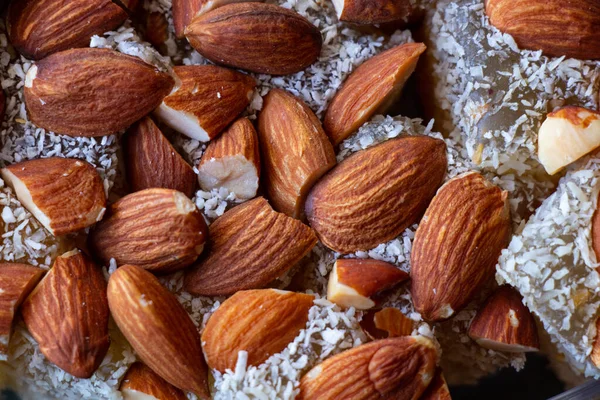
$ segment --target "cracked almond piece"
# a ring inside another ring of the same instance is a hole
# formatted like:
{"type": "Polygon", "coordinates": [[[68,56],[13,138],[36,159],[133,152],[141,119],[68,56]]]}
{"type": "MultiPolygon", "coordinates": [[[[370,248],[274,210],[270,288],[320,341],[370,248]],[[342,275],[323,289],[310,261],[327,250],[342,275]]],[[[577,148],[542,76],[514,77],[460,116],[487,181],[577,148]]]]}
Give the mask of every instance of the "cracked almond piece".
{"type": "Polygon", "coordinates": [[[567,106],[549,114],[540,127],[538,135],[538,156],[541,163],[549,174],[554,175],[565,167],[591,152],[600,146],[600,113],[581,107],[567,106]]]}
{"type": "Polygon", "coordinates": [[[161,53],[165,54],[169,53],[166,47],[166,43],[169,38],[169,24],[166,15],[161,12],[156,11],[154,12],[146,12],[144,18],[144,38],[151,44],[158,49],[161,53]]]}
{"type": "Polygon", "coordinates": [[[468,172],[450,180],[442,186],[431,202],[416,232],[411,253],[411,273],[412,285],[411,289],[415,309],[428,321],[440,321],[450,318],[464,308],[493,277],[498,259],[502,250],[508,245],[511,232],[511,221],[507,193],[489,182],[478,172],[468,172]]]}
{"type": "Polygon", "coordinates": [[[165,124],[179,132],[193,139],[206,142],[214,138],[220,133],[243,112],[250,103],[256,84],[255,80],[250,76],[230,69],[209,65],[177,66],[173,68],[177,81],[176,85],[172,92],[164,98],[162,104],[154,111],[154,115],[165,124]]]}
{"type": "Polygon", "coordinates": [[[263,108],[259,115],[258,128],[267,193],[270,200],[273,204],[273,208],[294,218],[302,219],[305,198],[315,182],[336,164],[336,159],[333,147],[329,141],[318,119],[309,107],[298,98],[281,89],[272,89],[264,99],[263,108]]]}
{"type": "Polygon", "coordinates": [[[58,256],[52,267],[23,303],[21,313],[28,330],[38,343],[41,351],[48,360],[73,376],[85,379],[90,378],[99,366],[107,353],[110,342],[108,332],[109,311],[106,294],[106,281],[100,268],[77,249],[58,256]]]}
{"type": "Polygon", "coordinates": [[[447,384],[442,371],[439,367],[432,381],[429,385],[426,391],[419,400],[451,400],[451,395],[447,384]]]}
{"type": "Polygon", "coordinates": [[[314,296],[305,294],[273,289],[239,291],[224,302],[210,318],[202,335],[203,347],[208,365],[213,369],[223,372],[227,369],[235,370],[239,351],[247,351],[247,366],[258,366],[268,359],[272,355],[283,351],[287,346],[307,325],[309,309],[313,306],[314,296]]]}
{"type": "Polygon", "coordinates": [[[39,159],[14,164],[0,170],[1,177],[15,192],[18,199],[44,227],[54,235],[59,236],[79,231],[94,224],[102,218],[106,209],[106,198],[103,183],[95,168],[84,160],[55,157],[39,159]]]}
{"type": "Polygon", "coordinates": [[[140,362],[136,362],[130,366],[121,383],[119,390],[123,396],[123,400],[187,400],[187,397],[183,391],[177,388],[166,381],[144,364],[140,362]]]}
{"type": "Polygon", "coordinates": [[[42,278],[44,271],[40,268],[25,264],[11,263],[0,263],[0,361],[7,361],[8,348],[12,331],[13,323],[17,310],[21,304],[42,278]]]}
{"type": "Polygon", "coordinates": [[[133,265],[125,265],[117,269],[110,277],[108,284],[108,301],[111,313],[116,323],[141,360],[158,375],[172,385],[182,390],[192,392],[202,399],[209,399],[208,384],[208,370],[203,356],[199,332],[192,320],[175,296],[159,282],[157,278],[147,271],[133,265]]]}
{"type": "Polygon", "coordinates": [[[363,315],[360,325],[367,336],[374,340],[394,337],[409,336],[413,332],[415,325],[414,321],[407,317],[399,309],[389,307],[378,310],[370,310],[363,315]]]}
{"type": "Polygon", "coordinates": [[[107,217],[98,224],[89,236],[88,244],[95,255],[107,264],[113,257],[118,265],[132,264],[159,274],[171,273],[187,267],[193,263],[203,251],[208,229],[205,220],[192,201],[182,193],[174,190],[154,188],[144,190],[125,196],[109,208],[107,217]]]}
{"type": "Polygon", "coordinates": [[[335,9],[339,20],[341,21],[359,24],[379,24],[392,22],[406,19],[410,16],[412,9],[410,0],[332,0],[335,9]]]}
{"type": "Polygon", "coordinates": [[[468,335],[481,346],[488,349],[505,352],[532,352],[539,351],[539,341],[535,321],[530,311],[523,303],[521,295],[514,289],[506,285],[497,289],[486,301],[477,313],[470,325],[468,335]]]}
{"type": "Polygon", "coordinates": [[[151,188],[163,188],[177,190],[191,198],[194,194],[197,180],[196,175],[192,168],[177,152],[150,117],[145,117],[131,127],[126,136],[125,141],[126,156],[125,161],[127,176],[133,192],[151,188]]]}
{"type": "Polygon", "coordinates": [[[329,278],[327,292],[327,299],[332,302],[346,308],[353,307],[360,310],[370,309],[377,304],[371,299],[375,295],[386,290],[390,289],[409,278],[407,273],[386,262],[370,259],[366,260],[356,259],[337,259],[329,278]]]}
{"type": "Polygon", "coordinates": [[[209,253],[191,270],[186,274],[184,287],[188,292],[199,295],[230,295],[240,290],[255,289],[262,288],[294,266],[316,245],[317,239],[312,229],[295,219],[274,211],[264,198],[258,197],[228,211],[211,224],[209,230],[209,253]]]}
{"type": "Polygon", "coordinates": [[[324,127],[333,144],[337,145],[357,130],[374,115],[386,113],[388,108],[395,103],[401,93],[405,83],[414,71],[420,56],[427,49],[423,43],[408,43],[394,47],[375,56],[361,64],[347,79],[330,104],[324,118],[324,127]]]}
{"type": "Polygon", "coordinates": [[[332,400],[341,399],[364,400],[379,398],[392,398],[396,400],[417,400],[423,394],[435,375],[437,355],[437,351],[431,339],[420,336],[408,336],[378,340],[362,345],[329,358],[309,371],[300,381],[300,393],[297,400],[332,400]]]}
{"type": "Polygon", "coordinates": [[[255,197],[259,186],[260,168],[260,162],[258,136],[251,122],[246,118],[241,118],[235,122],[219,137],[208,145],[198,165],[198,180],[203,190],[208,191],[224,187],[231,193],[235,193],[237,198],[245,200],[255,197]]]}
{"type": "Polygon", "coordinates": [[[446,148],[444,141],[424,136],[406,136],[390,140],[354,154],[339,164],[322,178],[313,188],[309,194],[305,205],[308,221],[323,243],[332,250],[342,253],[350,253],[360,250],[369,250],[396,237],[411,225],[417,222],[443,181],[447,169],[446,148]]]}

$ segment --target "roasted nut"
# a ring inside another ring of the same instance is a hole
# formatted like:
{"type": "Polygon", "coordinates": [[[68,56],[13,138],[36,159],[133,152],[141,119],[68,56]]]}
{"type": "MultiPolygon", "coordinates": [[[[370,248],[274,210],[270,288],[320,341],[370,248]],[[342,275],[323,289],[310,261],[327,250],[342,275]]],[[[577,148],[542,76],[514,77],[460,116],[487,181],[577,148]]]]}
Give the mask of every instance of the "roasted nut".
{"type": "Polygon", "coordinates": [[[184,392],[169,383],[141,362],[136,362],[130,366],[121,383],[120,389],[124,400],[186,400],[187,398],[184,392]]]}
{"type": "Polygon", "coordinates": [[[411,2],[407,0],[331,0],[334,6],[340,21],[362,24],[379,24],[403,20],[407,19],[411,13],[412,9],[411,2]]]}
{"type": "Polygon", "coordinates": [[[419,400],[451,400],[451,395],[442,371],[439,367],[436,374],[426,391],[419,400]]]}
{"type": "Polygon", "coordinates": [[[395,337],[408,336],[414,331],[415,323],[407,317],[398,309],[388,307],[380,310],[370,310],[363,315],[360,325],[364,332],[373,340],[395,337]]]}

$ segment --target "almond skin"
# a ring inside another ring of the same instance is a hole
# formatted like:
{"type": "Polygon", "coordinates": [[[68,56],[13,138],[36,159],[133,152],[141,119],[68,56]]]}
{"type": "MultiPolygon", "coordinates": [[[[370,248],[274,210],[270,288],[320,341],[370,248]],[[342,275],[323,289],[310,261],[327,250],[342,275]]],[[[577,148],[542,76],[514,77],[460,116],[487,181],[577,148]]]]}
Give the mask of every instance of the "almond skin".
{"type": "Polygon", "coordinates": [[[147,114],[158,106],[173,87],[175,81],[167,74],[159,71],[154,67],[138,58],[122,54],[112,50],[90,48],[69,50],[54,54],[40,61],[30,68],[27,74],[24,92],[25,101],[31,121],[38,126],[47,130],[67,135],[91,137],[109,135],[124,129],[147,114]]]}
{"type": "Polygon", "coordinates": [[[309,223],[326,246],[340,253],[350,253],[360,250],[368,250],[396,237],[407,228],[418,221],[438,188],[442,183],[447,169],[446,148],[443,141],[423,136],[421,137],[404,137],[393,139],[350,156],[327,174],[316,184],[308,196],[306,203],[306,213],[309,223]]]}
{"type": "Polygon", "coordinates": [[[592,351],[590,355],[590,358],[596,367],[600,368],[600,318],[597,318],[595,325],[596,329],[596,337],[593,344],[592,351]]]}
{"type": "Polygon", "coordinates": [[[179,389],[192,392],[204,399],[209,399],[207,379],[207,367],[203,356],[199,334],[190,317],[174,295],[161,285],[157,278],[141,268],[129,265],[118,268],[111,276],[108,285],[108,300],[111,313],[119,328],[144,363],[165,380],[179,389]]]}
{"type": "Polygon", "coordinates": [[[197,179],[192,167],[179,155],[151,118],[145,117],[130,128],[125,139],[126,155],[125,161],[128,180],[133,192],[151,188],[165,188],[179,191],[191,198],[195,192],[197,179]]]}
{"type": "Polygon", "coordinates": [[[11,165],[0,170],[0,176],[14,189],[18,199],[36,218],[47,229],[54,235],[58,236],[79,231],[94,224],[101,219],[104,214],[106,205],[106,198],[103,183],[95,168],[84,160],[55,157],[32,160],[11,165]]]}
{"type": "Polygon", "coordinates": [[[397,21],[407,19],[411,13],[412,9],[410,1],[406,0],[332,0],[333,4],[336,10],[339,20],[359,24],[379,24],[397,21]]]}
{"type": "Polygon", "coordinates": [[[146,365],[140,362],[136,362],[130,366],[121,383],[119,390],[122,392],[124,400],[144,400],[139,398],[140,394],[145,394],[159,400],[165,399],[172,400],[186,400],[187,398],[184,392],[172,385],[162,378],[146,365]]]}
{"type": "Polygon", "coordinates": [[[202,252],[207,236],[208,229],[204,219],[191,200],[182,193],[172,190],[155,188],[137,192],[124,197],[111,206],[106,217],[90,234],[88,243],[95,255],[107,264],[113,257],[118,265],[127,264],[136,265],[159,274],[170,273],[184,268],[192,264],[202,252]]]}
{"type": "Polygon", "coordinates": [[[567,58],[588,59],[600,59],[600,4],[594,0],[576,0],[567,2],[559,0],[486,0],[486,12],[490,19],[491,24],[504,33],[510,34],[515,40],[519,47],[532,50],[542,50],[545,55],[553,57],[567,56],[567,58]]]}
{"type": "Polygon", "coordinates": [[[414,71],[420,56],[427,49],[423,43],[407,43],[393,48],[371,58],[358,67],[349,77],[338,92],[329,106],[324,119],[324,126],[333,143],[337,145],[357,130],[375,114],[385,113],[398,97],[405,83],[414,71]]]}
{"type": "Polygon", "coordinates": [[[270,199],[275,209],[292,217],[301,219],[303,215],[303,209],[306,196],[316,181],[336,164],[336,159],[333,147],[329,141],[318,119],[309,107],[302,101],[285,91],[278,89],[272,89],[264,99],[262,111],[259,116],[258,128],[261,147],[266,188],[270,199]]]}
{"type": "MultiPolygon", "coordinates": [[[[593,214],[592,221],[591,233],[592,247],[596,256],[596,260],[600,260],[600,207],[597,207],[593,214]]],[[[597,270],[600,274],[600,267],[598,267],[597,270]]],[[[597,200],[600,200],[600,194],[599,196],[597,200]]]]}
{"type": "Polygon", "coordinates": [[[295,12],[275,5],[249,2],[227,5],[194,18],[185,31],[185,35],[192,46],[201,54],[213,62],[253,72],[277,75],[285,75],[299,72],[314,63],[319,56],[322,45],[322,39],[320,31],[306,19],[295,12]]]}
{"type": "Polygon", "coordinates": [[[442,371],[439,367],[436,374],[426,391],[420,399],[421,400],[451,400],[451,395],[442,371]]]}
{"type": "Polygon", "coordinates": [[[420,336],[409,336],[374,341],[343,352],[327,359],[307,373],[300,381],[300,393],[297,399],[304,400],[330,400],[341,399],[364,400],[380,398],[386,398],[398,400],[417,400],[424,392],[435,374],[437,352],[431,340],[420,336]]]}
{"type": "Polygon", "coordinates": [[[416,310],[428,321],[439,321],[449,318],[466,306],[486,283],[494,276],[496,264],[501,252],[508,244],[511,232],[510,211],[508,206],[507,193],[487,181],[478,172],[469,172],[451,179],[438,192],[429,206],[416,232],[411,255],[412,296],[416,310]]]}
{"type": "Polygon", "coordinates": [[[17,310],[23,301],[35,287],[41,279],[44,273],[42,269],[27,264],[7,263],[2,263],[0,266],[0,360],[7,361],[7,355],[10,338],[12,331],[13,321],[17,310]]]}
{"type": "Polygon", "coordinates": [[[7,17],[8,33],[11,42],[22,56],[30,59],[39,60],[51,54],[72,48],[87,47],[92,36],[116,29],[128,18],[128,14],[120,7],[110,0],[67,1],[63,0],[24,0],[11,2],[7,17]]]}
{"type": "Polygon", "coordinates": [[[54,265],[21,306],[21,313],[28,330],[38,343],[41,351],[48,360],[75,377],[87,379],[91,377],[101,363],[108,350],[109,345],[108,326],[109,312],[106,294],[106,282],[101,270],[86,256],[77,249],[64,254],[56,259],[54,265]]]}
{"type": "Polygon", "coordinates": [[[151,44],[164,54],[168,53],[166,47],[166,43],[169,38],[169,24],[166,15],[161,12],[146,12],[144,24],[145,29],[144,38],[151,44]]]}
{"type": "Polygon", "coordinates": [[[317,244],[317,238],[311,229],[299,221],[274,211],[263,197],[258,197],[228,211],[211,225],[209,239],[210,251],[195,268],[186,274],[184,288],[191,293],[201,295],[230,295],[240,290],[262,288],[291,268],[307,254],[317,244]]]}
{"type": "Polygon", "coordinates": [[[405,316],[401,311],[395,308],[388,307],[378,310],[370,310],[364,314],[359,324],[363,330],[372,340],[405,336],[409,336],[413,332],[415,325],[414,321],[405,316]]]}
{"type": "Polygon", "coordinates": [[[212,368],[222,372],[228,369],[235,370],[239,350],[248,352],[248,366],[256,366],[261,364],[272,355],[283,351],[286,347],[305,327],[308,320],[308,313],[313,304],[314,297],[310,295],[272,289],[239,291],[224,302],[210,318],[202,335],[203,347],[208,365],[212,368]]]}

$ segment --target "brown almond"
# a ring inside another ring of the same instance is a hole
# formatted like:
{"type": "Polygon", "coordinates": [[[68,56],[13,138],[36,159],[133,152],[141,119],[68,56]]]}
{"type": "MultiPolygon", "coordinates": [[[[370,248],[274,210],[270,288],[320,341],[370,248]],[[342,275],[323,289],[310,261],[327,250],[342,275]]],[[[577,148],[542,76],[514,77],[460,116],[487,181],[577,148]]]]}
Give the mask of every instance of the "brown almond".
{"type": "Polygon", "coordinates": [[[439,367],[432,381],[426,391],[420,399],[421,400],[451,400],[451,395],[447,384],[442,371],[439,367]]]}
{"type": "MultiPolygon", "coordinates": [[[[592,247],[596,256],[596,260],[600,260],[600,207],[597,207],[593,214],[591,225],[591,235],[592,247]]],[[[597,267],[597,270],[600,274],[600,267],[597,267]]],[[[600,194],[597,199],[597,201],[600,200],[600,194]]]]}
{"type": "Polygon", "coordinates": [[[412,10],[412,6],[410,0],[332,0],[339,20],[359,24],[380,24],[403,20],[407,20],[410,15],[412,10]]]}
{"type": "Polygon", "coordinates": [[[122,381],[119,389],[123,396],[123,400],[187,400],[187,397],[183,391],[177,388],[166,381],[144,364],[140,362],[134,362],[129,368],[122,381]],[[143,397],[144,394],[148,397],[143,397]]]}
{"type": "Polygon", "coordinates": [[[596,337],[595,337],[590,358],[596,367],[600,368],[600,318],[597,318],[596,321],[595,325],[596,331],[596,337]]]}
{"type": "Polygon", "coordinates": [[[166,53],[166,43],[169,38],[169,25],[166,14],[156,11],[154,12],[148,12],[145,14],[144,29],[145,27],[144,35],[145,39],[164,54],[166,53]]]}
{"type": "Polygon", "coordinates": [[[364,332],[373,340],[395,337],[408,336],[412,333],[415,327],[414,321],[407,317],[399,309],[389,307],[378,310],[370,310],[364,314],[360,322],[360,325],[364,332]]]}

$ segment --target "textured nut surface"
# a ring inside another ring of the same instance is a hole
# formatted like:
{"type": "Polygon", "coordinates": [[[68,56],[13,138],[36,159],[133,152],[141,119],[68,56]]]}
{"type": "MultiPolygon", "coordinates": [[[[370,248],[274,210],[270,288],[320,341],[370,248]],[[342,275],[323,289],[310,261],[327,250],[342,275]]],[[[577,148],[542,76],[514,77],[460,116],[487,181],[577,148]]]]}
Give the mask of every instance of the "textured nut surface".
{"type": "Polygon", "coordinates": [[[52,157],[48,158],[26,161],[3,168],[0,172],[3,180],[14,189],[18,199],[33,215],[39,222],[55,236],[76,232],[92,225],[101,219],[104,214],[106,205],[106,197],[102,180],[93,166],[84,160],[52,157]]]}
{"type": "Polygon", "coordinates": [[[272,289],[239,291],[224,302],[210,318],[202,335],[202,342],[208,365],[212,368],[222,372],[228,369],[235,370],[238,352],[243,350],[248,352],[248,366],[257,366],[264,362],[269,356],[281,352],[299,333],[305,326],[308,320],[308,312],[313,304],[314,297],[310,295],[272,289]]]}
{"type": "Polygon", "coordinates": [[[316,181],[336,164],[336,159],[333,147],[329,141],[318,119],[309,107],[303,102],[287,92],[280,89],[272,89],[264,99],[262,111],[259,116],[258,129],[263,159],[265,183],[269,198],[273,204],[274,209],[295,218],[302,218],[304,203],[306,196],[316,181]]]}
{"type": "Polygon", "coordinates": [[[228,211],[211,225],[209,239],[210,251],[195,267],[186,274],[184,287],[191,293],[202,295],[230,295],[240,290],[262,288],[291,268],[307,254],[317,244],[317,238],[312,229],[302,223],[283,214],[275,212],[264,198],[258,197],[228,211]]]}
{"type": "Polygon", "coordinates": [[[409,226],[417,222],[442,182],[447,169],[446,148],[443,141],[423,136],[397,138],[356,153],[339,164],[321,179],[313,188],[309,194],[306,203],[306,213],[309,223],[326,246],[341,253],[349,253],[359,250],[368,250],[396,237],[409,226]]]}
{"type": "Polygon", "coordinates": [[[28,330],[38,343],[40,350],[48,360],[67,372],[79,378],[89,378],[97,369],[107,353],[109,345],[108,326],[109,312],[106,293],[106,282],[101,270],[86,256],[78,250],[73,250],[57,258],[53,266],[24,302],[21,308],[21,313],[28,330]]]}
{"type": "Polygon", "coordinates": [[[130,264],[142,267],[156,273],[170,273],[191,265],[203,251],[208,229],[205,221],[193,202],[182,193],[171,189],[145,189],[124,197],[112,205],[107,213],[107,217],[99,223],[89,236],[89,245],[95,255],[107,263],[114,257],[118,265],[130,264]]]}
{"type": "Polygon", "coordinates": [[[24,97],[30,119],[36,125],[49,131],[74,136],[102,136],[115,133],[127,127],[147,114],[158,106],[173,87],[174,81],[168,74],[159,71],[153,66],[136,57],[125,55],[112,50],[89,48],[68,50],[54,54],[41,60],[29,69],[25,82],[24,97]]]}
{"type": "Polygon", "coordinates": [[[186,400],[187,398],[184,392],[172,385],[162,378],[146,365],[140,362],[136,362],[130,366],[121,383],[120,389],[124,400],[186,400]],[[147,398],[143,398],[142,395],[147,395],[147,398]]]}
{"type": "Polygon", "coordinates": [[[410,1],[406,0],[333,0],[332,2],[335,8],[337,14],[340,21],[350,22],[360,24],[379,24],[407,19],[411,13],[412,9],[410,1]]]}
{"type": "Polygon", "coordinates": [[[439,367],[432,381],[426,391],[420,399],[421,400],[451,400],[450,392],[442,371],[439,367]]]}
{"type": "Polygon", "coordinates": [[[322,40],[320,31],[305,18],[293,11],[275,5],[249,2],[243,2],[224,6],[194,18],[185,31],[185,35],[192,46],[201,54],[213,62],[254,72],[278,75],[286,75],[301,71],[316,61],[321,51],[322,40]]]}
{"type": "Polygon", "coordinates": [[[108,285],[108,301],[111,313],[119,328],[143,362],[166,381],[182,390],[193,392],[203,399],[208,399],[207,368],[202,351],[199,333],[190,317],[174,295],[161,285],[157,278],[150,273],[136,266],[126,265],[117,269],[110,277],[108,285]]]}
{"type": "Polygon", "coordinates": [[[395,337],[408,336],[413,332],[415,325],[414,321],[405,316],[401,311],[395,308],[387,307],[379,310],[373,309],[365,313],[360,323],[362,329],[372,340],[395,337]]]}
{"type": "Polygon", "coordinates": [[[506,192],[488,182],[482,175],[476,172],[469,172],[451,179],[438,192],[429,206],[416,232],[411,255],[411,271],[412,285],[411,290],[415,307],[425,320],[432,321],[447,319],[462,309],[494,275],[496,264],[502,249],[508,245],[511,230],[510,213],[506,192]]]}

